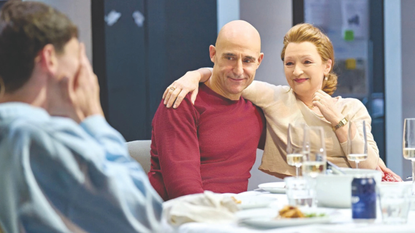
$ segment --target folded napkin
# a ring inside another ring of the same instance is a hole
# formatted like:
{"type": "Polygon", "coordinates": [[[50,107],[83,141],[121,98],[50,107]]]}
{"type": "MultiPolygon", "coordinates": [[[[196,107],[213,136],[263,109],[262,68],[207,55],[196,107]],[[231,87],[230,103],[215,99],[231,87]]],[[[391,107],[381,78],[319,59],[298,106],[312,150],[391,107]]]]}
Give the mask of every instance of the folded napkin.
{"type": "Polygon", "coordinates": [[[178,226],[185,223],[191,222],[218,223],[227,223],[236,221],[236,217],[234,214],[238,209],[237,205],[229,194],[219,194],[209,191],[205,191],[204,193],[188,195],[167,201],[168,202],[163,203],[163,212],[164,216],[169,223],[174,226],[178,226]]]}

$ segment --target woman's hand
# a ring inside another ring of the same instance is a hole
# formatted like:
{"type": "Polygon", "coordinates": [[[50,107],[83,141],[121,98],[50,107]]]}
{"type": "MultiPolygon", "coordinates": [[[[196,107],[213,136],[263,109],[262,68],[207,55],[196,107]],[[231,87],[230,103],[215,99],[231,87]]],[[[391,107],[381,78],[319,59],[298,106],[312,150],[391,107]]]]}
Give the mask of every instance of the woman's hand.
{"type": "Polygon", "coordinates": [[[168,109],[172,106],[176,109],[189,92],[192,92],[191,96],[191,100],[194,105],[198,92],[199,82],[204,82],[208,80],[211,75],[211,68],[201,68],[195,71],[189,71],[184,75],[167,87],[163,95],[164,103],[168,109]]]}
{"type": "Polygon", "coordinates": [[[320,90],[315,93],[313,100],[313,105],[319,108],[320,111],[324,118],[332,124],[332,126],[336,125],[339,121],[343,119],[343,115],[341,114],[340,110],[335,107],[335,103],[337,102],[337,99],[333,98],[322,90],[320,90]]]}
{"type": "Polygon", "coordinates": [[[387,168],[382,159],[379,158],[379,162],[377,167],[376,170],[378,170],[382,172],[383,173],[382,177],[382,181],[395,182],[401,182],[403,181],[400,176],[399,176],[393,172],[393,171],[388,168],[387,168]]]}

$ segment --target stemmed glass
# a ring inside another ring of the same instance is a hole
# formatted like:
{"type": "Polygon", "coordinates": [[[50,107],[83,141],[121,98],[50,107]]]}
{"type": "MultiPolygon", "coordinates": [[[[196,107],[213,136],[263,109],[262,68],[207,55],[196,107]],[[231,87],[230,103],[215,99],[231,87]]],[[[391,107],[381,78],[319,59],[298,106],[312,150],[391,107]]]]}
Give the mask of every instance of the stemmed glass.
{"type": "Polygon", "coordinates": [[[405,118],[404,122],[403,135],[403,157],[408,160],[412,160],[412,180],[413,186],[412,193],[415,194],[415,142],[415,118],[405,118]]]}
{"type": "Polygon", "coordinates": [[[324,131],[323,127],[312,126],[305,128],[304,145],[304,154],[302,168],[303,175],[306,175],[314,178],[321,173],[325,173],[326,169],[326,155],[324,131]]]}
{"type": "Polygon", "coordinates": [[[350,161],[354,161],[356,165],[356,169],[358,169],[358,165],[360,161],[362,161],[366,160],[368,156],[367,152],[368,148],[367,141],[366,123],[363,119],[362,121],[351,121],[349,122],[347,144],[348,152],[347,156],[350,161]],[[360,128],[362,128],[362,135],[355,135],[358,134],[360,128]],[[355,138],[361,138],[361,140],[352,140],[355,138]]]}
{"type": "Polygon", "coordinates": [[[326,161],[327,163],[326,155],[324,131],[323,127],[312,126],[310,127],[306,127],[304,131],[305,134],[304,139],[304,154],[302,168],[302,174],[308,179],[312,192],[312,206],[315,207],[317,206],[316,190],[316,179],[319,174],[324,174],[326,170],[326,161]]]}
{"type": "Polygon", "coordinates": [[[296,166],[296,177],[300,176],[299,175],[299,170],[302,164],[303,160],[303,154],[304,132],[304,126],[303,124],[299,126],[294,126],[293,124],[289,124],[288,126],[287,139],[287,146],[286,150],[287,154],[287,163],[292,166],[296,166]]]}

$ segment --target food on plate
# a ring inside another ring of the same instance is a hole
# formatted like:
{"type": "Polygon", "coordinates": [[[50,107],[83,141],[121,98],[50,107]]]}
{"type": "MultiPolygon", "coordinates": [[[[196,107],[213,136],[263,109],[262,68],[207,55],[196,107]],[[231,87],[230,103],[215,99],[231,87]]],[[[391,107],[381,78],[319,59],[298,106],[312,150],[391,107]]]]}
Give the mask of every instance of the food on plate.
{"type": "Polygon", "coordinates": [[[241,204],[242,202],[242,201],[237,199],[233,196],[231,196],[232,200],[237,204],[241,204]]]}
{"type": "Polygon", "coordinates": [[[279,217],[282,218],[304,218],[305,216],[298,208],[293,206],[287,205],[279,211],[279,217]]]}
{"type": "Polygon", "coordinates": [[[284,207],[279,211],[279,215],[276,217],[277,219],[282,218],[303,218],[322,217],[326,215],[323,213],[317,214],[319,213],[303,213],[298,207],[288,205],[284,207]]]}

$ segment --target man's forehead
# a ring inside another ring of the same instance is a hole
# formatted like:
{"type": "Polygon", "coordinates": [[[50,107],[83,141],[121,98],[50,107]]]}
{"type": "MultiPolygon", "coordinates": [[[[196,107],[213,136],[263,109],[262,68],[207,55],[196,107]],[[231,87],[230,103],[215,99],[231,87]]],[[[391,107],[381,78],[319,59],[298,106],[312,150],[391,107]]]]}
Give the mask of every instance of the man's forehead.
{"type": "Polygon", "coordinates": [[[68,41],[65,45],[65,53],[77,53],[78,55],[80,47],[80,43],[76,37],[73,37],[72,39],[68,41]]]}
{"type": "Polygon", "coordinates": [[[222,56],[227,56],[225,55],[232,56],[249,57],[253,57],[255,58],[259,56],[260,52],[258,52],[248,48],[222,48],[220,54],[221,52],[222,56]]]}
{"type": "Polygon", "coordinates": [[[244,53],[232,52],[225,52],[221,54],[223,55],[221,56],[231,56],[238,57],[251,58],[255,58],[258,56],[252,53],[248,54],[244,53]]]}
{"type": "Polygon", "coordinates": [[[256,42],[241,40],[230,40],[226,39],[219,41],[216,45],[217,50],[221,51],[223,53],[229,53],[242,54],[252,56],[258,56],[260,53],[260,44],[254,43],[256,42]]]}

